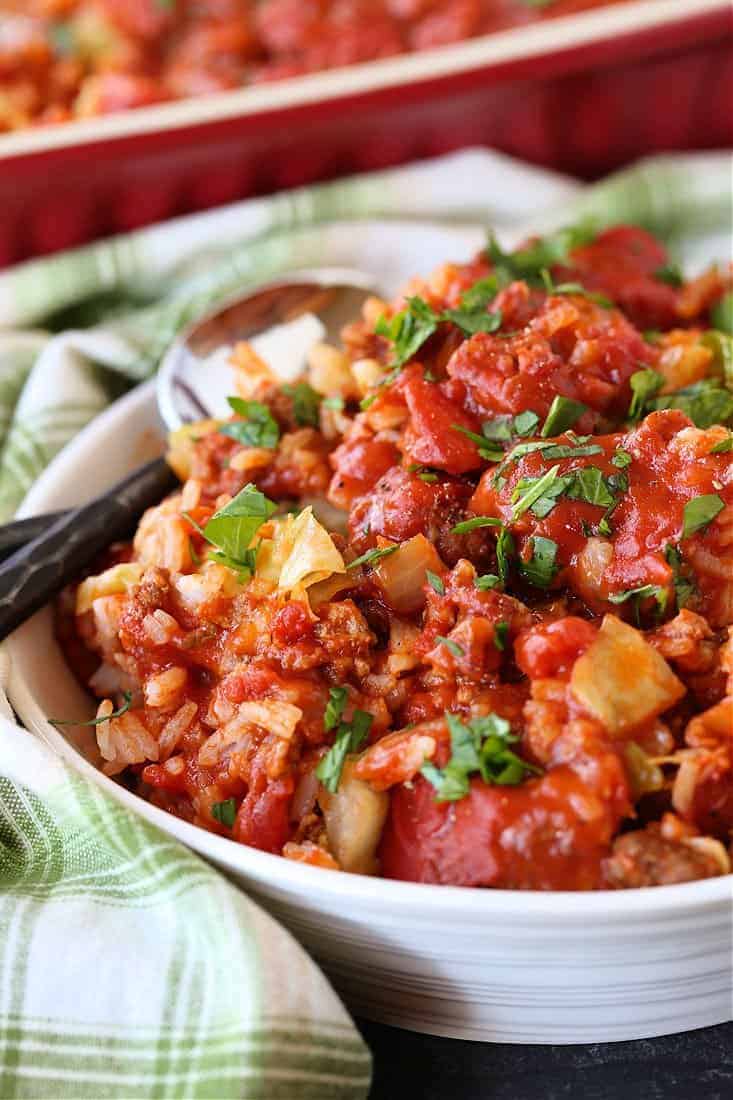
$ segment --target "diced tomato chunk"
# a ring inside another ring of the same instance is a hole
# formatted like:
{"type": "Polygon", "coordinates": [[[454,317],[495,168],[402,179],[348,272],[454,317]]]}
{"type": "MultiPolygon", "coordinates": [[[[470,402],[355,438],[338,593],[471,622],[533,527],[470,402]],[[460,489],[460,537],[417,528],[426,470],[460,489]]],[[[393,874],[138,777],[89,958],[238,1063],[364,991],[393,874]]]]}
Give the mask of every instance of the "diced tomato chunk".
{"type": "Polygon", "coordinates": [[[585,620],[573,616],[569,616],[521,633],[514,643],[515,660],[522,671],[532,679],[549,678],[562,678],[568,675],[578,657],[587,649],[597,635],[597,628],[585,620]]]}

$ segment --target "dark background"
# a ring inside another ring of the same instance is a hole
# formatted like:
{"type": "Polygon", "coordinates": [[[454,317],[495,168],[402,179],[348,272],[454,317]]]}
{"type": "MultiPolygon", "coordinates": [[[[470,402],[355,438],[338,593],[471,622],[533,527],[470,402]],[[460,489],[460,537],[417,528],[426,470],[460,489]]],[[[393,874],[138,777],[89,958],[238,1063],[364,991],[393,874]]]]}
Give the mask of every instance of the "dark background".
{"type": "Polygon", "coordinates": [[[374,1084],[369,1100],[733,1100],[733,1023],[657,1039],[606,1044],[555,1046],[479,1043],[437,1038],[359,1020],[358,1026],[374,1055],[374,1084]]]}

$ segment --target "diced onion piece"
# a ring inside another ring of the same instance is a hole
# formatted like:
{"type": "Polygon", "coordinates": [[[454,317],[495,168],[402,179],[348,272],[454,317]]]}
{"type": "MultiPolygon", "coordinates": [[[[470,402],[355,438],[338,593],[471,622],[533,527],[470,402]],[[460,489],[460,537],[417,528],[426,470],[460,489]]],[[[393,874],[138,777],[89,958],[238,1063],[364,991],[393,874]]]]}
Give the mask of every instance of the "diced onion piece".
{"type": "Polygon", "coordinates": [[[184,425],[168,435],[168,449],[166,455],[166,461],[179,479],[183,482],[190,478],[192,456],[195,444],[202,437],[216,430],[221,421],[210,419],[184,425]]]}
{"type": "Polygon", "coordinates": [[[374,565],[374,570],[391,608],[399,613],[409,613],[419,610],[425,603],[426,570],[442,575],[445,567],[431,542],[423,534],[418,534],[400,545],[396,552],[377,561],[374,565]]]}
{"type": "Polygon", "coordinates": [[[574,664],[570,682],[572,692],[586,710],[597,717],[612,734],[621,736],[627,731],[656,716],[676,703],[685,693],[685,688],[656,650],[647,642],[639,631],[612,615],[606,615],[596,638],[586,651],[574,664]]]}
{"type": "Polygon", "coordinates": [[[354,361],[351,365],[351,370],[359,393],[363,398],[373,387],[378,386],[388,371],[377,359],[365,358],[354,361]]]}
{"type": "Polygon", "coordinates": [[[338,789],[333,795],[321,787],[319,801],[324,814],[329,848],[343,870],[363,874],[372,874],[377,872],[376,851],[389,806],[389,799],[387,793],[374,791],[371,786],[353,777],[354,760],[347,760],[344,765],[338,789]]]}
{"type": "Polygon", "coordinates": [[[635,742],[631,741],[625,747],[626,765],[633,796],[635,800],[648,793],[660,790],[664,787],[664,776],[660,767],[650,759],[646,752],[635,742]]]}
{"type": "Polygon", "coordinates": [[[308,354],[308,380],[313,389],[323,396],[348,398],[356,395],[356,389],[348,358],[342,351],[326,343],[316,343],[308,354]]]}
{"type": "Polygon", "coordinates": [[[269,386],[278,382],[278,376],[257,352],[251,344],[245,341],[241,341],[236,344],[231,354],[230,363],[234,370],[235,388],[239,396],[248,399],[254,399],[261,395],[262,391],[269,386]]]}
{"type": "Polygon", "coordinates": [[[272,538],[262,540],[257,559],[257,576],[276,584],[283,592],[290,592],[297,588],[301,590],[324,580],[335,574],[346,574],[345,564],[330,535],[314,516],[312,508],[308,507],[301,511],[297,517],[290,515],[271,521],[273,533],[272,538]]]}
{"type": "Polygon", "coordinates": [[[88,577],[82,581],[77,590],[76,601],[76,614],[80,615],[91,609],[94,600],[100,597],[126,593],[139,583],[144,571],[144,566],[136,561],[116,564],[99,575],[88,577]]]}

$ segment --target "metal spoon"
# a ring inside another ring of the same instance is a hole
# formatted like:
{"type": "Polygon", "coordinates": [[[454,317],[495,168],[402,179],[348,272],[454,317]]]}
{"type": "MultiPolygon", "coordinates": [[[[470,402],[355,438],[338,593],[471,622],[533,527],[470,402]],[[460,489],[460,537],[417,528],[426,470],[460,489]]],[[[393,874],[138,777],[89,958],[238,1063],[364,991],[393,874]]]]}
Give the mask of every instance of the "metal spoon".
{"type": "MultiPolygon", "coordinates": [[[[248,340],[286,382],[303,373],[310,348],[318,341],[336,342],[342,326],[357,315],[362,304],[374,288],[368,277],[357,271],[325,268],[303,271],[222,305],[184,331],[171,346],[160,367],[157,385],[158,408],[166,427],[172,430],[197,419],[229,415],[226,396],[233,391],[232,369],[225,364],[230,350],[238,340],[248,340]]],[[[11,553],[0,566],[0,641],[56,594],[112,542],[129,534],[140,514],[174,488],[178,482],[162,456],[138,469],[103,495],[78,509],[22,520],[0,527],[0,555],[11,553]]]]}

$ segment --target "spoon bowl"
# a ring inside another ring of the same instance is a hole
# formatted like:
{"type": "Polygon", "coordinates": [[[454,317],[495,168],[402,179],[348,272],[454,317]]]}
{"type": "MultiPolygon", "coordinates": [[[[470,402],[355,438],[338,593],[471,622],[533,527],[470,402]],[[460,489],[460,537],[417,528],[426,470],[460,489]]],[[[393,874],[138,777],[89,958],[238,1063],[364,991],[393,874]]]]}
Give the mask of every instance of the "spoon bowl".
{"type": "MultiPolygon", "coordinates": [[[[342,326],[355,315],[372,290],[371,281],[361,273],[328,268],[304,271],[224,303],[185,330],[175,341],[162,362],[157,389],[158,409],[167,427],[172,430],[197,419],[229,416],[226,398],[233,388],[229,356],[237,341],[248,340],[284,382],[293,381],[304,371],[311,348],[321,340],[336,340],[342,326]]],[[[162,456],[135,471],[93,502],[58,516],[40,516],[0,529],[0,543],[8,556],[0,565],[0,641],[51,599],[113,542],[129,535],[140,515],[174,488],[176,479],[162,456]]]]}

